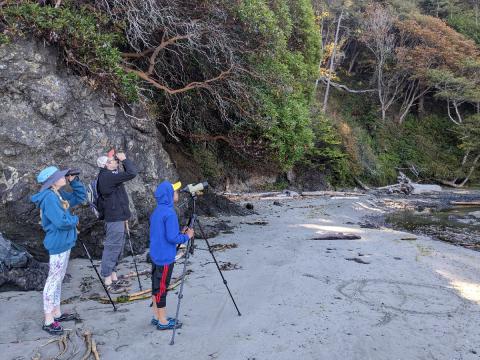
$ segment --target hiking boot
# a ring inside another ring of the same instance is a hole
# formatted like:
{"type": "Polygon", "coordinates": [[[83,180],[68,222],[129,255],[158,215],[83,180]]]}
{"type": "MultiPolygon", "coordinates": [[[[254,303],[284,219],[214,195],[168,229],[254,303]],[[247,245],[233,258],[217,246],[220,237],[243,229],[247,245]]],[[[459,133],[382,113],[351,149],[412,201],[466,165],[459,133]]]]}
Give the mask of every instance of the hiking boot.
{"type": "Polygon", "coordinates": [[[131,282],[127,279],[119,279],[112,281],[112,284],[122,287],[126,287],[131,286],[131,282]]]}
{"type": "Polygon", "coordinates": [[[77,314],[66,313],[64,313],[59,316],[60,317],[54,317],[54,321],[56,322],[60,322],[71,321],[75,320],[78,318],[77,314]]]}
{"type": "Polygon", "coordinates": [[[116,294],[124,292],[126,292],[129,288],[117,285],[113,283],[111,284],[106,286],[108,292],[111,293],[116,294]]]}
{"type": "Polygon", "coordinates": [[[52,335],[62,335],[64,331],[63,328],[58,322],[54,321],[54,322],[48,325],[44,324],[42,328],[45,331],[52,335]]]}
{"type": "MultiPolygon", "coordinates": [[[[161,324],[159,321],[157,325],[156,324],[157,330],[169,330],[174,329],[175,325],[175,320],[171,318],[170,319],[167,324],[161,324]]],[[[177,330],[181,328],[183,324],[179,322],[177,322],[176,326],[177,330]]]]}

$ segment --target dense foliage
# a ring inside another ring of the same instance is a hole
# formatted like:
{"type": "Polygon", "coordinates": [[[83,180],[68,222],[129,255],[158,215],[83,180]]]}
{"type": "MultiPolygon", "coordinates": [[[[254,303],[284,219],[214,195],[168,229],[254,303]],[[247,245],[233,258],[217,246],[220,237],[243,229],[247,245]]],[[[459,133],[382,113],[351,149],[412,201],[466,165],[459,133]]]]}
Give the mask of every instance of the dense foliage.
{"type": "Polygon", "coordinates": [[[24,2],[17,5],[6,6],[2,9],[4,21],[7,29],[4,33],[12,36],[21,31],[31,31],[36,35],[50,42],[61,45],[64,51],[65,59],[69,65],[77,70],[79,74],[92,76],[91,84],[95,86],[99,83],[109,86],[121,96],[130,101],[134,101],[138,99],[136,83],[136,77],[125,72],[121,66],[121,55],[119,47],[125,42],[121,32],[112,30],[107,17],[99,13],[90,11],[84,8],[75,8],[69,7],[55,8],[48,6],[41,6],[35,2],[24,2]]]}
{"type": "Polygon", "coordinates": [[[146,0],[139,2],[127,0],[63,0],[58,8],[34,0],[20,1],[4,1],[0,9],[2,21],[1,42],[15,41],[18,36],[30,34],[59,46],[69,67],[78,74],[88,77],[90,86],[113,93],[122,106],[142,101],[169,141],[180,141],[191,152],[205,175],[221,180],[226,164],[285,172],[296,168],[328,174],[330,182],[353,184],[355,178],[379,185],[394,181],[399,167],[410,169],[413,176],[458,186],[477,179],[480,162],[480,24],[480,0],[373,0],[368,2],[345,0],[255,0],[228,1],[146,0]]]}
{"type": "MultiPolygon", "coordinates": [[[[323,82],[329,81],[336,85],[335,97],[349,92],[348,98],[329,99],[342,114],[339,127],[353,172],[371,182],[382,183],[395,181],[397,168],[416,169],[409,173],[415,177],[420,174],[421,178],[462,187],[467,181],[478,179],[479,151],[480,140],[476,135],[480,126],[477,115],[480,111],[480,50],[478,43],[479,2],[475,0],[462,1],[446,0],[428,0],[401,2],[395,0],[364,2],[340,1],[319,2],[320,9],[330,15],[323,21],[324,48],[329,49],[336,43],[333,34],[340,18],[344,27],[337,42],[341,54],[334,59],[335,72],[325,71],[320,74],[323,82]]],[[[324,64],[330,64],[329,59],[324,59],[324,64]]],[[[326,52],[327,56],[331,58],[331,52],[326,52]]]]}

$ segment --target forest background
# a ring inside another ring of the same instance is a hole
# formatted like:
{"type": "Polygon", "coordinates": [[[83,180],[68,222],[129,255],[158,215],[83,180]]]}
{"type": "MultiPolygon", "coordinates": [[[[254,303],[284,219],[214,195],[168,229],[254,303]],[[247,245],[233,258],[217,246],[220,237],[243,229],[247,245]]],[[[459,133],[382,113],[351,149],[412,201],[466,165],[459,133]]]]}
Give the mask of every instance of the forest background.
{"type": "Polygon", "coordinates": [[[480,181],[480,0],[387,0],[383,1],[315,0],[144,0],[10,1],[0,3],[1,30],[0,41],[5,44],[23,36],[32,36],[59,47],[68,70],[84,78],[90,87],[110,93],[125,111],[139,104],[143,105],[164,136],[163,141],[194,163],[200,177],[209,179],[214,185],[224,182],[226,174],[276,173],[276,182],[268,187],[283,188],[296,177],[300,186],[312,186],[313,179],[325,186],[382,185],[396,181],[397,171],[401,170],[417,181],[435,182],[455,187],[472,186],[480,181]]]}

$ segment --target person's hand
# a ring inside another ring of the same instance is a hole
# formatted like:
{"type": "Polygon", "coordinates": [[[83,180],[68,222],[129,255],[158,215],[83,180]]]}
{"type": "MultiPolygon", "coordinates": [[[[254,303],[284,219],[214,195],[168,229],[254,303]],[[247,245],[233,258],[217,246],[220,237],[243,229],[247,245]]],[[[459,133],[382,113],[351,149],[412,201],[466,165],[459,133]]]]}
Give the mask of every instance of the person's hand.
{"type": "Polygon", "coordinates": [[[76,175],[68,175],[70,176],[66,176],[66,180],[69,182],[73,181],[76,177],[76,175]]]}
{"type": "Polygon", "coordinates": [[[126,159],[126,155],[122,152],[116,154],[116,158],[120,161],[124,161],[126,159]]]}
{"type": "Polygon", "coordinates": [[[184,235],[188,229],[188,227],[187,226],[183,226],[181,231],[184,235]]]}
{"type": "Polygon", "coordinates": [[[190,238],[188,239],[192,239],[194,236],[194,230],[191,228],[187,228],[186,232],[184,233],[190,238]]]}

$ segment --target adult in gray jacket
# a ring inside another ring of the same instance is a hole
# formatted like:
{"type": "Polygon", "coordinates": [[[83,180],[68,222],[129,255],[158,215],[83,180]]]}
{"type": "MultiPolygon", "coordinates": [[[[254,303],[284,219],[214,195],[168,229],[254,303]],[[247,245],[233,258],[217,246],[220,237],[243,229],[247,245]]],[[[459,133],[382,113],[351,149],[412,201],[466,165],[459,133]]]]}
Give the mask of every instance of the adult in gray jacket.
{"type": "Polygon", "coordinates": [[[114,292],[121,292],[128,282],[118,280],[116,269],[125,244],[125,231],[126,223],[129,219],[131,215],[128,196],[124,187],[124,183],[135,178],[138,172],[135,166],[131,160],[127,159],[124,153],[115,154],[112,150],[106,156],[102,156],[97,159],[97,164],[100,169],[97,185],[99,195],[98,204],[99,210],[105,221],[106,237],[102,256],[101,269],[101,274],[109,291],[114,292]],[[119,171],[120,162],[123,166],[124,172],[119,171]]]}

